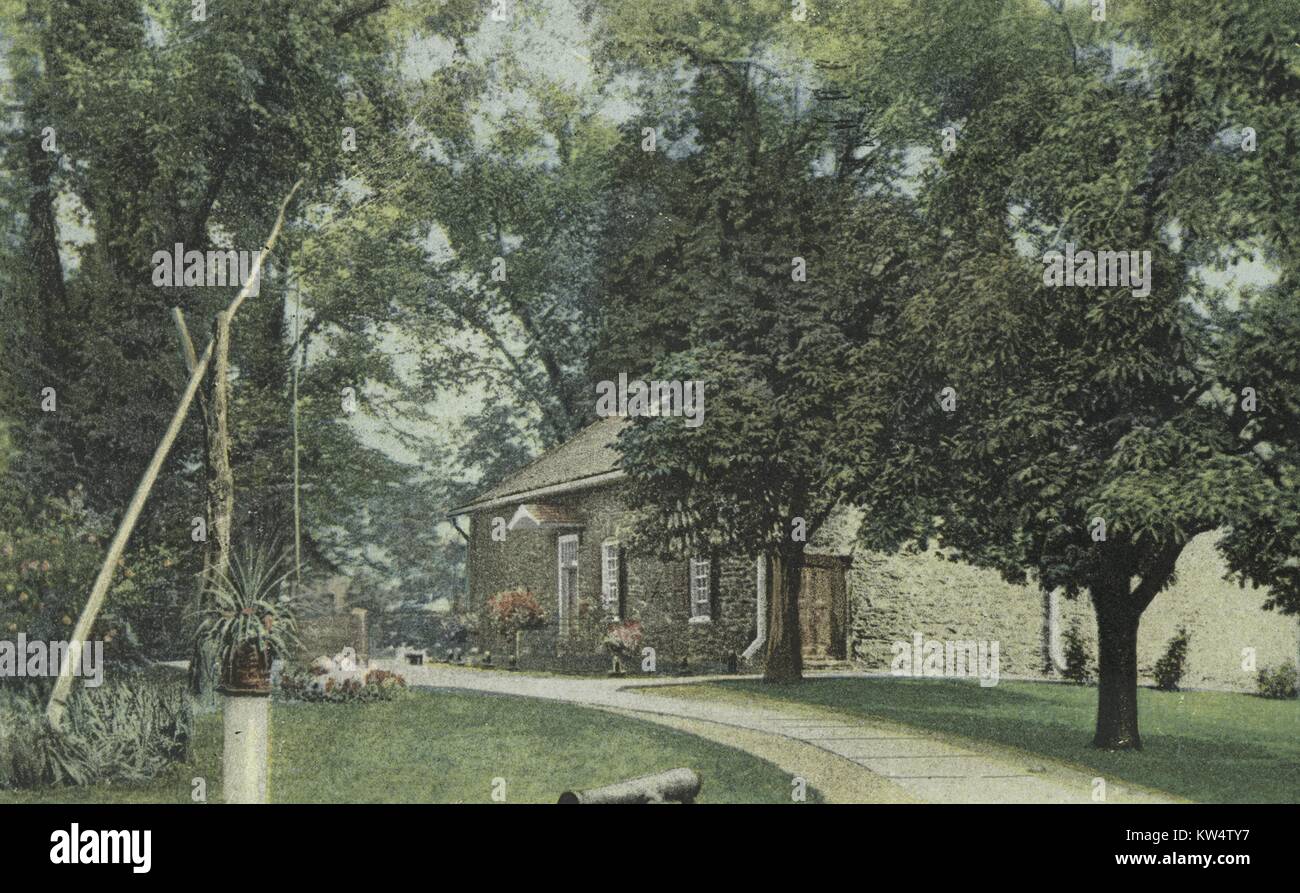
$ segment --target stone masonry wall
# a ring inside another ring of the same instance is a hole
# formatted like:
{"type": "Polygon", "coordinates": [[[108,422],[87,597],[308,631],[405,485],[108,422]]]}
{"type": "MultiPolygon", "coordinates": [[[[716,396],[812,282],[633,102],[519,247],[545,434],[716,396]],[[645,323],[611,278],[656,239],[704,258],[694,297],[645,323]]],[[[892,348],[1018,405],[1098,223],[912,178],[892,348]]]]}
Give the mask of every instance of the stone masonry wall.
{"type": "MultiPolygon", "coordinates": [[[[584,524],[581,529],[537,529],[509,531],[500,543],[490,537],[494,518],[510,519],[519,506],[513,504],[473,515],[470,529],[468,610],[480,616],[476,645],[493,651],[495,663],[503,663],[511,646],[494,630],[486,613],[487,599],[496,592],[521,586],[534,592],[547,615],[546,627],[522,634],[520,668],[596,671],[609,667],[610,659],[599,645],[610,620],[601,603],[601,546],[606,539],[627,540],[627,513],[618,498],[617,487],[601,487],[546,499],[548,504],[566,507],[584,524]],[[559,635],[558,536],[578,532],[578,580],[579,614],[572,636],[562,641],[559,635]]],[[[621,617],[643,623],[643,647],[654,648],[657,673],[679,672],[685,659],[691,672],[714,672],[728,669],[733,655],[743,651],[755,637],[756,568],[753,560],[721,559],[715,574],[714,610],[708,621],[690,619],[687,559],[665,561],[624,551],[625,583],[621,617]]],[[[625,668],[631,674],[641,673],[641,660],[625,668]]]]}
{"type": "MultiPolygon", "coordinates": [[[[1002,676],[1060,676],[1045,671],[1044,622],[1046,599],[1036,587],[1009,585],[995,573],[944,560],[933,551],[924,554],[887,556],[859,551],[849,572],[850,593],[854,601],[850,648],[855,661],[867,669],[888,672],[894,653],[890,647],[896,641],[910,641],[917,631],[927,640],[998,640],[1002,676]]],[[[1254,649],[1256,667],[1272,666],[1289,659],[1295,661],[1300,650],[1300,626],[1295,618],[1264,610],[1265,592],[1223,581],[1224,568],[1214,549],[1214,533],[1194,539],[1177,563],[1177,583],[1157,596],[1143,616],[1139,632],[1139,668],[1143,681],[1150,684],[1152,669],[1181,624],[1191,633],[1183,687],[1254,691],[1255,671],[1243,669],[1243,649],[1254,649]]],[[[1096,624],[1087,594],[1076,600],[1059,597],[1057,628],[1061,637],[1072,625],[1078,628],[1096,658],[1096,624]]]]}
{"type": "MultiPolygon", "coordinates": [[[[849,656],[859,667],[889,672],[895,642],[911,642],[915,632],[930,641],[998,641],[1001,676],[1039,677],[1060,675],[1046,668],[1046,597],[1034,586],[1012,586],[992,572],[949,561],[934,552],[886,556],[854,547],[838,533],[824,536],[812,551],[854,555],[846,579],[850,602],[849,656]]],[[[490,594],[521,586],[534,591],[548,616],[546,627],[524,633],[521,668],[601,671],[610,663],[600,645],[608,620],[600,603],[601,543],[607,538],[626,539],[628,518],[615,486],[595,488],[546,500],[566,507],[580,519],[578,589],[581,606],[575,634],[562,643],[558,635],[557,537],[570,530],[541,529],[510,531],[503,543],[491,540],[492,517],[512,518],[516,504],[474,515],[470,532],[468,608],[482,615],[490,594]]],[[[1263,610],[1264,592],[1225,582],[1211,533],[1194,540],[1179,560],[1177,583],[1157,597],[1142,619],[1139,637],[1139,666],[1146,679],[1181,623],[1192,633],[1183,686],[1253,691],[1255,671],[1243,669],[1243,649],[1254,649],[1256,667],[1273,666],[1300,653],[1300,626],[1295,618],[1263,610]]],[[[706,623],[689,620],[687,560],[664,561],[625,553],[624,618],[640,620],[644,629],[643,646],[655,648],[658,674],[678,672],[684,659],[692,672],[725,671],[756,636],[756,566],[750,558],[719,561],[713,616],[706,623]]],[[[1085,596],[1077,600],[1058,599],[1057,636],[1076,624],[1095,654],[1096,632],[1091,605],[1085,596]]],[[[510,647],[482,616],[476,643],[504,662],[510,647]]],[[[761,652],[753,663],[739,662],[740,671],[761,670],[761,652]]],[[[641,673],[639,660],[627,672],[641,673]]]]}
{"type": "MultiPolygon", "coordinates": [[[[1204,534],[1191,542],[1178,561],[1176,583],[1158,595],[1144,613],[1139,628],[1139,674],[1149,682],[1153,666],[1164,653],[1180,625],[1184,625],[1190,634],[1186,672],[1180,687],[1254,691],[1256,686],[1256,670],[1243,669],[1244,649],[1254,649],[1254,667],[1272,667],[1286,660],[1296,661],[1300,647],[1300,625],[1296,618],[1263,609],[1267,591],[1223,580],[1225,569],[1213,545],[1217,534],[1204,534]]],[[[1096,659],[1096,623],[1090,601],[1085,596],[1074,601],[1061,599],[1059,627],[1063,633],[1076,623],[1093,656],[1093,667],[1096,659]]]]}
{"type": "Polygon", "coordinates": [[[997,575],[944,559],[932,551],[923,554],[887,556],[860,551],[848,573],[850,597],[854,599],[849,651],[855,661],[870,670],[889,672],[895,651],[891,648],[895,642],[911,643],[918,632],[925,640],[998,642],[1000,675],[1038,675],[1041,664],[1041,599],[1036,590],[1004,583],[997,575]]]}

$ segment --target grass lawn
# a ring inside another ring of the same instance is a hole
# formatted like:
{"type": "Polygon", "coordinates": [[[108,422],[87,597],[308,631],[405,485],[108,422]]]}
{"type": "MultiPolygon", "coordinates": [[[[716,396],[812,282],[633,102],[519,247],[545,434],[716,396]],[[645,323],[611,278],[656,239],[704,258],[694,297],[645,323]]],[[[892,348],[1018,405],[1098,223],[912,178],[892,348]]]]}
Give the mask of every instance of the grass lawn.
{"type": "MultiPolygon", "coordinates": [[[[507,802],[554,803],[563,790],[593,787],[681,766],[694,768],[704,781],[699,803],[790,803],[790,777],[774,766],[740,751],[653,724],[555,702],[468,693],[414,691],[394,701],[363,704],[272,704],[272,796],[274,802],[320,802],[491,803],[493,778],[505,778],[507,802]]],[[[221,716],[208,714],[199,719],[191,760],[147,785],[72,787],[34,791],[0,791],[0,803],[190,802],[191,778],[206,777],[209,802],[220,802],[221,716]]]]}
{"type": "Polygon", "coordinates": [[[769,685],[754,681],[730,681],[653,689],[656,695],[717,699],[764,706],[799,705],[826,708],[842,713],[884,719],[924,729],[1006,746],[1089,769],[1102,776],[1120,779],[1202,802],[1231,803],[1300,802],[1300,703],[1222,692],[1166,692],[1139,689],[1139,722],[1145,750],[1138,752],[1107,752],[1092,748],[1097,692],[1095,688],[1050,683],[1006,682],[984,689],[972,680],[865,678],[810,679],[795,685],[769,685]]]}

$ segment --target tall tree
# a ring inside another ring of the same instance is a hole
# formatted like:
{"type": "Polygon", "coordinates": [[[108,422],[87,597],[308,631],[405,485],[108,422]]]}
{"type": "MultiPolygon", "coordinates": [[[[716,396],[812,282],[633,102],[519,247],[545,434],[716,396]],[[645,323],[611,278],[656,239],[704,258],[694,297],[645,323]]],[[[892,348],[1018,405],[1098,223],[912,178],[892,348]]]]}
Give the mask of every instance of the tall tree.
{"type": "Polygon", "coordinates": [[[690,20],[639,41],[634,31],[623,42],[675,58],[666,79],[688,81],[675,100],[657,107],[654,93],[645,99],[646,112],[625,129],[614,215],[635,225],[609,242],[604,272],[613,298],[593,361],[593,378],[639,377],[701,382],[705,396],[701,425],[689,428],[680,417],[643,420],[620,436],[632,501],[644,515],[634,547],[670,554],[765,555],[773,561],[764,679],[785,683],[802,677],[799,602],[805,546],[842,499],[844,470],[851,458],[836,446],[867,442],[871,430],[840,431],[840,408],[848,401],[885,406],[881,377],[848,371],[892,318],[925,252],[908,198],[887,186],[897,164],[873,134],[874,112],[855,96],[814,92],[826,86],[808,66],[778,62],[776,37],[727,29],[731,13],[706,3],[721,25],[712,42],[701,40],[690,20]],[[660,147],[645,152],[644,129],[654,130],[660,147]],[[685,78],[672,69],[688,66],[685,78]]]}
{"type": "Polygon", "coordinates": [[[1290,215],[1258,172],[1294,169],[1294,74],[1276,48],[1280,18],[1228,2],[1169,13],[1179,28],[1141,9],[1103,29],[1079,11],[1048,3],[1031,14],[1005,18],[1006,46],[1026,46],[1056,36],[1055,60],[1039,60],[990,95],[966,97],[957,148],[926,176],[921,197],[944,250],[903,316],[896,350],[915,364],[910,382],[899,379],[899,405],[857,478],[873,544],[935,540],[955,557],[1074,596],[1087,592],[1097,617],[1100,667],[1095,746],[1118,749],[1141,747],[1137,713],[1137,630],[1143,612],[1172,580],[1182,550],[1198,534],[1223,530],[1219,545],[1231,571],[1272,588],[1271,604],[1293,612],[1300,606],[1295,570],[1297,510],[1296,302],[1290,215]],[[1049,287],[1044,259],[1069,243],[1084,249],[1150,252],[1144,283],[1049,287]],[[1254,250],[1276,263],[1281,279],[1252,287],[1214,287],[1206,274],[1254,250]],[[1277,122],[1255,152],[1245,151],[1240,128],[1249,121],[1277,122]],[[1231,50],[1211,35],[1232,32],[1231,50]],[[1271,73],[1261,87],[1257,63],[1271,73]]]}
{"type": "MultiPolygon", "coordinates": [[[[343,175],[342,128],[364,120],[399,126],[391,75],[395,32],[386,24],[394,2],[231,2],[207,6],[204,20],[194,20],[192,3],[149,4],[128,0],[89,5],[61,0],[8,0],[0,5],[6,104],[5,138],[0,140],[0,201],[10,211],[0,248],[3,326],[0,361],[0,409],[19,448],[4,493],[61,494],[80,484],[89,509],[110,516],[120,512],[163,429],[186,374],[178,361],[169,309],[181,306],[201,347],[214,311],[233,295],[231,288],[159,288],[152,283],[153,254],[181,242],[187,250],[258,247],[270,223],[265,195],[282,194],[305,167],[318,187],[343,175]],[[57,394],[57,408],[42,411],[44,388],[57,394]]],[[[233,467],[244,489],[235,526],[252,535],[274,531],[288,511],[287,339],[284,330],[285,264],[273,262],[231,343],[233,467]]],[[[191,519],[204,514],[202,429],[188,424],[142,523],[137,545],[167,543],[182,556],[159,571],[175,593],[198,571],[200,550],[190,541],[191,519]]],[[[331,519],[344,527],[363,511],[355,502],[331,519]]],[[[439,24],[454,34],[455,16],[443,9],[439,24]]],[[[348,481],[346,462],[331,471],[348,481]]]]}

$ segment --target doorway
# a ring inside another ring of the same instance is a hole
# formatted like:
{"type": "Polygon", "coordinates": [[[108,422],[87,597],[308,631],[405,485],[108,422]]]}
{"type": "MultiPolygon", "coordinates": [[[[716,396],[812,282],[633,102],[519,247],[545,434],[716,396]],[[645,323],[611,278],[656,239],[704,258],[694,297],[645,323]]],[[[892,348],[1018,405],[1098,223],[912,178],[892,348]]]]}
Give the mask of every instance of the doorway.
{"type": "Polygon", "coordinates": [[[807,663],[844,660],[846,655],[848,617],[845,572],[850,559],[841,556],[805,555],[799,602],[799,613],[801,629],[802,655],[807,663]]]}

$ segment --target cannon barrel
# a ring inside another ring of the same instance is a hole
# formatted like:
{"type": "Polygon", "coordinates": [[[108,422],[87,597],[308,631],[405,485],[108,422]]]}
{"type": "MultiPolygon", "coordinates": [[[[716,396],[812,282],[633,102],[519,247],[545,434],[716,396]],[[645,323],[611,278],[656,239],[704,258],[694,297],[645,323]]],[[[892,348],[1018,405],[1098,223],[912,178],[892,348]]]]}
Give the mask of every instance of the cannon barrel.
{"type": "Polygon", "coordinates": [[[566,791],[560,796],[558,803],[602,804],[665,803],[672,802],[693,803],[701,788],[701,778],[690,768],[678,768],[655,774],[648,775],[585,791],[566,791]]]}

